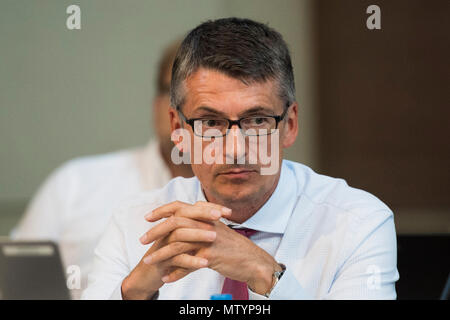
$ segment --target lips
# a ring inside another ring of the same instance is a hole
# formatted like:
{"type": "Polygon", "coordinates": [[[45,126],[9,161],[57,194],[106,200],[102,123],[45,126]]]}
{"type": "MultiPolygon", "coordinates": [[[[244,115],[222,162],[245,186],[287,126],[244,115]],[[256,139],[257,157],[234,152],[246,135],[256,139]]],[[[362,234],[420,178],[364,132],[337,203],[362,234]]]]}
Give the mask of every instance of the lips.
{"type": "Polygon", "coordinates": [[[258,172],[255,170],[244,168],[234,168],[232,169],[225,170],[219,173],[219,175],[232,178],[246,178],[250,176],[252,174],[258,172]]]}
{"type": "Polygon", "coordinates": [[[221,173],[222,174],[235,174],[247,172],[254,172],[254,170],[242,169],[231,169],[233,170],[229,170],[221,173]]]}

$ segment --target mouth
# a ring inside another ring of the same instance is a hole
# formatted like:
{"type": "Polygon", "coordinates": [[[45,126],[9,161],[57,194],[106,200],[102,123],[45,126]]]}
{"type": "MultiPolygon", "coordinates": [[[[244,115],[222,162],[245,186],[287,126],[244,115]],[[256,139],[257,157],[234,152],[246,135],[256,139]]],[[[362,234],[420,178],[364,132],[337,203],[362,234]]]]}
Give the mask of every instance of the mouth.
{"type": "Polygon", "coordinates": [[[240,168],[235,168],[233,169],[227,170],[219,173],[218,175],[221,176],[232,179],[247,179],[249,178],[254,174],[258,172],[255,170],[240,168]]]}

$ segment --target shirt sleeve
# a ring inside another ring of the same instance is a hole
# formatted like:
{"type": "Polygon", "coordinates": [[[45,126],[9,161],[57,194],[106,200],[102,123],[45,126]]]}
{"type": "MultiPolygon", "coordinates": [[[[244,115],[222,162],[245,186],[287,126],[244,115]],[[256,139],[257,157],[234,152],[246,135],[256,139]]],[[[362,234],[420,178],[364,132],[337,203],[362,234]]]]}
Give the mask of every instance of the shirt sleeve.
{"type": "Polygon", "coordinates": [[[82,299],[87,300],[105,300],[110,299],[115,300],[119,299],[122,300],[121,285],[124,278],[131,272],[128,261],[125,241],[123,232],[120,228],[116,215],[113,216],[105,232],[95,250],[92,272],[88,276],[88,284],[87,289],[83,292],[82,299]]]}
{"type": "Polygon", "coordinates": [[[395,282],[400,278],[397,269],[397,251],[395,227],[392,212],[384,220],[379,223],[362,223],[359,227],[362,231],[359,236],[356,231],[354,235],[349,235],[350,241],[353,241],[353,251],[345,261],[342,266],[338,271],[328,293],[322,298],[327,299],[363,299],[367,300],[378,299],[387,300],[396,299],[395,282]]]}
{"type": "Polygon", "coordinates": [[[352,245],[344,244],[354,249],[338,271],[330,288],[326,295],[317,297],[312,296],[300,283],[293,272],[286,265],[286,271],[273,289],[268,298],[258,294],[248,289],[250,300],[301,300],[316,299],[343,300],[396,299],[395,282],[400,278],[396,267],[397,261],[396,235],[392,212],[381,223],[368,222],[356,225],[362,230],[359,234],[350,234],[348,238],[352,245]]]}
{"type": "Polygon", "coordinates": [[[63,224],[63,218],[66,213],[67,209],[70,205],[69,203],[74,195],[74,184],[70,170],[70,166],[66,165],[58,169],[50,175],[37,192],[28,206],[18,225],[12,231],[10,235],[13,240],[49,240],[58,241],[63,224]]]}

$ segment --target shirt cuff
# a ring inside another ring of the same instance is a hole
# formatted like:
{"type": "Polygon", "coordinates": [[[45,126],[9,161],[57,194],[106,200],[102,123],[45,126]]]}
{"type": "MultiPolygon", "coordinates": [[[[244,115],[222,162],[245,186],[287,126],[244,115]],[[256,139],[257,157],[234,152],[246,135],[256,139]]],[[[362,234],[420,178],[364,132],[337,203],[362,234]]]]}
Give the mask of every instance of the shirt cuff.
{"type": "Polygon", "coordinates": [[[249,296],[249,300],[309,300],[313,297],[300,285],[298,281],[288,268],[287,268],[280,279],[274,287],[270,294],[268,298],[263,295],[258,294],[248,289],[249,296]]]}

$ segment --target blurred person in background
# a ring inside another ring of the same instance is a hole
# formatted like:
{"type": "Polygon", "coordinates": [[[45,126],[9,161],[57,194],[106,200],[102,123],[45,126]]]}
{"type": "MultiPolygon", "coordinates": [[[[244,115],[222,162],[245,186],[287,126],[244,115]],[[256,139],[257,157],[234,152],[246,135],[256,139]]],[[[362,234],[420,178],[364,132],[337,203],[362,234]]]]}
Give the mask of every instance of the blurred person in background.
{"type": "Polygon", "coordinates": [[[117,201],[131,194],[162,187],[173,177],[180,176],[189,177],[193,175],[190,165],[175,165],[169,160],[172,147],[170,123],[169,119],[171,68],[179,43],[174,41],[165,51],[160,59],[156,84],[157,93],[153,103],[153,122],[157,139],[151,139],[147,145],[143,147],[119,151],[107,154],[77,158],[66,163],[52,173],[35,195],[21,220],[11,233],[13,240],[52,240],[59,244],[63,261],[65,266],[76,265],[81,272],[80,286],[72,289],[72,297],[77,300],[86,286],[87,276],[90,271],[95,247],[109,221],[113,208],[117,201]]]}

